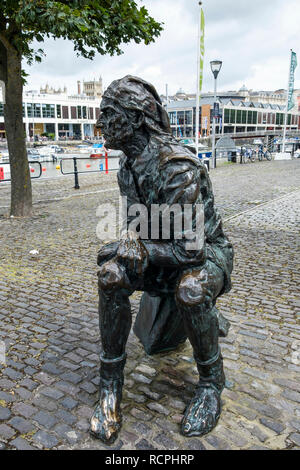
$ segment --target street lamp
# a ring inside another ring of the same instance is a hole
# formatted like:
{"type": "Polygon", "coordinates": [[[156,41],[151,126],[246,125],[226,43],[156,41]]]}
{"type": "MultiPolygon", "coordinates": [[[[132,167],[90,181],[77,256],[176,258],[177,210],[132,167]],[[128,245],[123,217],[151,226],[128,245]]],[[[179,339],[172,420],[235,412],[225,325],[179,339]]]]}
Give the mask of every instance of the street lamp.
{"type": "Polygon", "coordinates": [[[215,107],[217,96],[217,78],[222,66],[222,61],[218,60],[215,60],[210,62],[211,70],[214,76],[214,101],[213,122],[213,126],[212,147],[212,158],[213,168],[216,168],[216,153],[215,149],[216,121],[216,115],[215,117],[216,111],[215,113],[216,105],[215,107]]]}

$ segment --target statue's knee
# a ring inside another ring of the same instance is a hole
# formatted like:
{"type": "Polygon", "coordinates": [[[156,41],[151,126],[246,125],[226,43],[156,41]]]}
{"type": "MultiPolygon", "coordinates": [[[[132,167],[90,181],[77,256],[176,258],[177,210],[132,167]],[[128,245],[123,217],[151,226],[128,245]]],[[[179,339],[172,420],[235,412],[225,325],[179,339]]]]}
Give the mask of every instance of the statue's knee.
{"type": "Polygon", "coordinates": [[[127,277],[125,267],[114,261],[108,261],[107,263],[103,264],[100,268],[98,272],[98,283],[99,289],[106,290],[112,290],[124,288],[129,287],[129,281],[127,277]]]}
{"type": "Polygon", "coordinates": [[[204,285],[201,283],[201,279],[199,279],[191,275],[187,275],[182,278],[177,288],[176,297],[178,304],[184,306],[189,307],[197,305],[206,305],[210,303],[210,299],[204,285]]]}

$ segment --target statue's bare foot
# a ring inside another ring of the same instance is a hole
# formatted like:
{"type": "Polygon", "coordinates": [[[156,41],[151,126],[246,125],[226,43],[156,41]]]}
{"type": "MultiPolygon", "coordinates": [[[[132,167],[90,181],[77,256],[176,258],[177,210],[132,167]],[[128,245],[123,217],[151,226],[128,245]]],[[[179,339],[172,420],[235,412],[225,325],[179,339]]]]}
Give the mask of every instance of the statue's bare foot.
{"type": "Polygon", "coordinates": [[[215,427],[220,416],[221,408],[220,392],[212,385],[203,386],[202,384],[197,390],[186,411],[181,424],[181,431],[183,435],[188,437],[195,436],[200,436],[208,433],[215,427]]]}
{"type": "Polygon", "coordinates": [[[113,382],[109,383],[102,381],[100,391],[100,397],[91,419],[90,428],[90,433],[95,437],[101,440],[108,445],[112,444],[117,438],[121,427],[122,419],[120,407],[122,392],[122,385],[120,381],[114,380],[113,382]]]}

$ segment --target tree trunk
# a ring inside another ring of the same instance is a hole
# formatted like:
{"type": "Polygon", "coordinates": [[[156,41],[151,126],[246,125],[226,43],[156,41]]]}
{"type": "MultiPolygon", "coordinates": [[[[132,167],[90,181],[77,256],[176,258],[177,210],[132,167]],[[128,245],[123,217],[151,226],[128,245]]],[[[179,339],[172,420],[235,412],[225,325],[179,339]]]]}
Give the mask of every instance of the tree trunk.
{"type": "Polygon", "coordinates": [[[26,149],[25,134],[23,122],[23,117],[22,96],[23,88],[21,70],[21,55],[14,50],[10,49],[7,53],[6,60],[5,104],[4,111],[5,127],[9,154],[11,174],[11,209],[10,214],[19,217],[30,216],[32,212],[32,196],[31,181],[26,149]]]}

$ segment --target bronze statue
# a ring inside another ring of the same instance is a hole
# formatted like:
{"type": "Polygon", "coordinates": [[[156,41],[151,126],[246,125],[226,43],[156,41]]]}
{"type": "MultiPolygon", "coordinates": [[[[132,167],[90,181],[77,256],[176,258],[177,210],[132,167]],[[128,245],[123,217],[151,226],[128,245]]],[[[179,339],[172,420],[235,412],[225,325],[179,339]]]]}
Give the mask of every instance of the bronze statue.
{"type": "MultiPolygon", "coordinates": [[[[122,395],[123,374],[126,358],[126,343],[131,327],[131,313],[129,297],[135,290],[144,291],[134,330],[149,354],[172,349],[188,338],[191,344],[199,374],[199,382],[194,397],[185,412],[181,427],[184,436],[200,436],[212,430],[218,421],[221,409],[220,398],[225,382],[222,357],[218,343],[218,336],[227,334],[229,323],[218,311],[215,305],[217,297],[231,289],[230,277],[233,260],[233,248],[224,234],[221,219],[215,207],[211,183],[206,167],[192,151],[179,144],[171,134],[168,116],[154,87],[142,79],[130,75],[112,82],[103,95],[97,126],[101,128],[108,148],[122,150],[125,155],[121,158],[118,179],[121,195],[127,197],[128,205],[141,204],[150,210],[153,205],[178,205],[183,208],[187,205],[192,206],[192,225],[195,229],[196,205],[202,205],[204,216],[203,237],[196,249],[187,249],[187,242],[190,237],[184,227],[180,237],[176,237],[173,225],[169,239],[162,236],[160,227],[155,237],[151,237],[151,221],[147,240],[128,232],[126,237],[117,242],[104,245],[98,253],[99,311],[100,332],[102,345],[100,375],[100,399],[91,420],[91,434],[109,444],[115,441],[121,426],[120,404],[122,395]]],[[[134,221],[134,216],[128,216],[127,227],[134,221]]],[[[176,222],[173,216],[171,225],[176,222]]]]}

